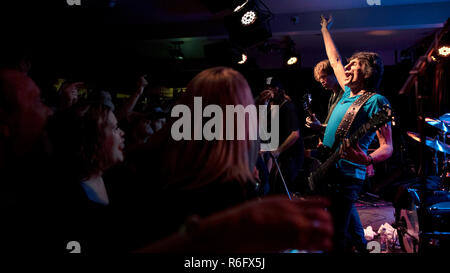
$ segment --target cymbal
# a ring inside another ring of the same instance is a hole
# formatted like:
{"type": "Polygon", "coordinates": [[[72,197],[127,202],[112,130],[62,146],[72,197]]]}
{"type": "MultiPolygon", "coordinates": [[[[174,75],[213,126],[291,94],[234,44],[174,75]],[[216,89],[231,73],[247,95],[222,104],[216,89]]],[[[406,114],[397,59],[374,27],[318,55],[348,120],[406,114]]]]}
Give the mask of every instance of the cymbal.
{"type": "Polygon", "coordinates": [[[448,124],[450,124],[450,113],[447,113],[443,115],[438,119],[445,122],[448,124]]]}
{"type": "MultiPolygon", "coordinates": [[[[425,145],[433,149],[441,152],[450,153],[450,145],[444,143],[436,139],[433,139],[429,137],[426,137],[426,140],[425,145]]],[[[410,137],[414,140],[420,142],[420,136],[418,133],[410,132],[408,130],[407,135],[410,137]]]]}
{"type": "Polygon", "coordinates": [[[436,119],[426,117],[425,120],[425,122],[432,126],[433,126],[446,133],[450,131],[450,124],[444,121],[443,121],[436,119]]]}

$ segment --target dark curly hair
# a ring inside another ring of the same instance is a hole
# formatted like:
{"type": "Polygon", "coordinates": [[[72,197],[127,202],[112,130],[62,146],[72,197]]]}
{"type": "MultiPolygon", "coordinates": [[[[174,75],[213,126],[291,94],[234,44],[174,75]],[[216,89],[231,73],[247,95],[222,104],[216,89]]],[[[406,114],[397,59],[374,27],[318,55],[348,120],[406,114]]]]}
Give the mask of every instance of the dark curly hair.
{"type": "Polygon", "coordinates": [[[348,59],[349,63],[351,60],[358,59],[361,65],[365,80],[365,88],[369,91],[375,92],[379,88],[384,71],[384,67],[383,62],[379,54],[372,52],[356,52],[348,59]]]}
{"type": "Polygon", "coordinates": [[[104,129],[108,121],[108,116],[111,108],[99,103],[80,105],[58,113],[53,117],[49,125],[49,135],[51,138],[60,170],[78,181],[85,179],[99,171],[104,170],[109,166],[106,150],[103,143],[105,137],[105,133],[104,129]]]}
{"type": "Polygon", "coordinates": [[[79,137],[78,148],[78,155],[81,162],[79,163],[84,167],[80,171],[81,174],[86,177],[100,170],[103,170],[107,168],[109,163],[105,157],[106,153],[103,143],[105,139],[105,133],[104,128],[106,127],[109,113],[112,109],[102,104],[90,104],[92,105],[87,105],[78,109],[79,123],[78,132],[79,130],[78,139],[79,137]]]}

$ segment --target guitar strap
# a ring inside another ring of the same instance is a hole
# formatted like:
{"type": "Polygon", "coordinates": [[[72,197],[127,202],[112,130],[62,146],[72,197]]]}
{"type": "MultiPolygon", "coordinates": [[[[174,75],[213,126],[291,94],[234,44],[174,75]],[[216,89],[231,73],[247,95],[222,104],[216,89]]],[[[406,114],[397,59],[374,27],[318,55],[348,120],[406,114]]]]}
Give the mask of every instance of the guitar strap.
{"type": "Polygon", "coordinates": [[[333,146],[337,148],[336,145],[341,140],[345,138],[357,114],[361,108],[367,101],[368,99],[372,97],[376,93],[368,92],[363,93],[365,94],[360,95],[358,99],[353,102],[353,103],[348,109],[340,123],[336,131],[335,140],[335,141],[333,146]]]}

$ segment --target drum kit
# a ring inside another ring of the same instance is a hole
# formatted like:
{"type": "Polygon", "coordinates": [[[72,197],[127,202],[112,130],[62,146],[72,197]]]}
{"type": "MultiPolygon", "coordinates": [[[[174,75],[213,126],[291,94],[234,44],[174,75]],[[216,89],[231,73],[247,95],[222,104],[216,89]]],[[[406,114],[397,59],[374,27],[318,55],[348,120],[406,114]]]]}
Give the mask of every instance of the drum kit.
{"type": "MultiPolygon", "coordinates": [[[[442,179],[442,186],[448,189],[449,185],[446,185],[446,178],[450,177],[449,163],[450,145],[446,143],[450,141],[450,113],[442,115],[439,119],[437,119],[426,117],[425,120],[426,123],[438,129],[439,129],[439,133],[433,138],[427,137],[425,139],[425,145],[433,150],[435,154],[434,158],[435,174],[436,176],[440,176],[442,179]]],[[[422,142],[419,134],[412,132],[407,132],[407,135],[414,140],[418,142],[422,142]]]]}
{"type": "MultiPolygon", "coordinates": [[[[405,252],[409,253],[439,251],[448,251],[450,248],[450,188],[449,184],[450,172],[449,168],[450,162],[447,156],[450,152],[450,145],[446,143],[450,141],[450,112],[436,119],[432,118],[424,118],[427,124],[439,129],[438,135],[435,138],[425,137],[425,145],[434,151],[435,176],[431,176],[427,177],[426,188],[426,195],[418,183],[407,188],[408,204],[396,210],[396,224],[399,236],[400,244],[405,252]],[[420,206],[424,206],[423,210],[420,206]]],[[[408,136],[417,142],[421,142],[420,134],[412,132],[407,132],[408,136]]]]}

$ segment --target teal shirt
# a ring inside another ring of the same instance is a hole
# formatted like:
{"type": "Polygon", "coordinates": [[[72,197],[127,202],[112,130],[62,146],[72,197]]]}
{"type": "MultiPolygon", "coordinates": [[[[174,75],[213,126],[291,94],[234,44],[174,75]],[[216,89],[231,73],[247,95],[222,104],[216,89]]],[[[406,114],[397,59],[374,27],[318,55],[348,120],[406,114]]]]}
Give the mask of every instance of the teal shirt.
{"type": "MultiPolygon", "coordinates": [[[[334,145],[336,131],[347,110],[360,95],[351,97],[349,97],[351,92],[349,87],[345,86],[344,94],[341,99],[336,105],[331,115],[326,128],[324,136],[323,144],[330,148],[334,145]]],[[[383,105],[390,105],[388,101],[383,95],[375,94],[365,103],[359,111],[349,131],[349,135],[356,131],[360,126],[366,122],[376,113],[381,109],[383,105]]],[[[364,180],[366,173],[366,166],[364,165],[354,163],[344,159],[340,159],[337,164],[337,166],[343,174],[349,176],[359,179],[364,180]]],[[[376,134],[375,132],[370,132],[360,139],[359,144],[362,150],[366,153],[376,134]]]]}

